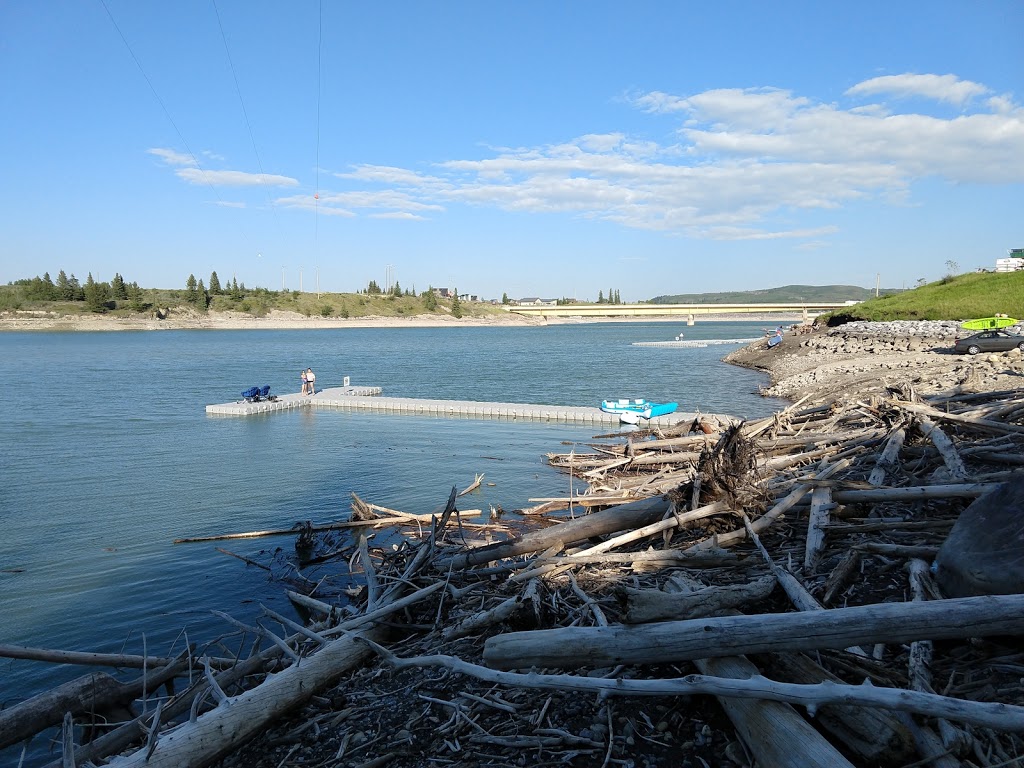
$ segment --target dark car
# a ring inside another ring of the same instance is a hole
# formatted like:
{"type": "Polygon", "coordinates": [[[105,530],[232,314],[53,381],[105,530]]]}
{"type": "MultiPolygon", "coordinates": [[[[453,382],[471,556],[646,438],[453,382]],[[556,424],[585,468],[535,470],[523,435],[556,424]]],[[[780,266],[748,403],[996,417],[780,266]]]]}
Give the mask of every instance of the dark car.
{"type": "Polygon", "coordinates": [[[963,339],[956,340],[954,348],[955,353],[975,355],[981,352],[1004,352],[1017,348],[1024,352],[1024,336],[1009,333],[1003,330],[987,330],[963,339]]]}

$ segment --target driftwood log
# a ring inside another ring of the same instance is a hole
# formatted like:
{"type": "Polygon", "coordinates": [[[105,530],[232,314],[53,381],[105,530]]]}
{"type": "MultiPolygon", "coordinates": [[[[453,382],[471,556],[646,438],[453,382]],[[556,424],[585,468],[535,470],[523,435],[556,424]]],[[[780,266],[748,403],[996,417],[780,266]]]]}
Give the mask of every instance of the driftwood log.
{"type": "Polygon", "coordinates": [[[669,509],[669,501],[664,495],[624,504],[502,542],[486,545],[457,554],[447,562],[441,560],[441,567],[449,565],[456,570],[514,556],[545,550],[559,542],[566,545],[596,536],[637,528],[660,520],[669,509]]]}
{"type": "Polygon", "coordinates": [[[842,649],[853,645],[910,642],[921,639],[945,639],[1024,634],[1024,594],[929,601],[921,603],[891,603],[795,613],[750,615],[658,623],[639,626],[575,627],[508,633],[487,639],[483,656],[487,664],[499,669],[557,668],[674,662],[701,658],[785,650],[842,649]]]}

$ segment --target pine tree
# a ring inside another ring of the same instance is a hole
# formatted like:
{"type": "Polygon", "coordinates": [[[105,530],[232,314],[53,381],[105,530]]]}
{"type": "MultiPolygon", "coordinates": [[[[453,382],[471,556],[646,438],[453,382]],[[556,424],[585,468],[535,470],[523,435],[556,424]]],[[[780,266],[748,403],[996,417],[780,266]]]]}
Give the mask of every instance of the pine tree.
{"type": "Polygon", "coordinates": [[[462,317],[463,315],[461,304],[459,297],[457,287],[453,293],[451,308],[452,316],[457,319],[462,317]]]}
{"type": "Polygon", "coordinates": [[[429,288],[423,295],[424,306],[427,311],[434,311],[437,307],[437,298],[432,288],[429,288]]]}
{"type": "Polygon", "coordinates": [[[105,304],[106,300],[106,284],[95,283],[90,271],[84,289],[84,295],[87,307],[90,311],[97,312],[105,312],[106,308],[105,304]]]}
{"type": "Polygon", "coordinates": [[[59,298],[66,301],[73,300],[73,292],[70,285],[70,282],[64,270],[60,270],[57,280],[56,286],[59,298]]]}
{"type": "Polygon", "coordinates": [[[115,300],[125,300],[128,298],[127,293],[126,286],[121,275],[116,272],[111,284],[112,288],[113,296],[115,300]]]}
{"type": "Polygon", "coordinates": [[[85,295],[84,290],[76,276],[72,273],[68,281],[70,293],[70,300],[77,301],[85,301],[85,295]]]}
{"type": "Polygon", "coordinates": [[[197,295],[196,306],[205,312],[209,306],[210,298],[202,280],[199,278],[196,289],[197,295]]]}
{"type": "Polygon", "coordinates": [[[393,289],[392,294],[396,297],[402,297],[402,291],[400,287],[399,283],[396,279],[393,289]]]}
{"type": "Polygon", "coordinates": [[[45,272],[43,278],[43,288],[45,295],[45,299],[51,301],[57,299],[57,291],[48,272],[45,272]]]}
{"type": "Polygon", "coordinates": [[[506,292],[503,292],[501,300],[502,305],[508,305],[510,302],[509,298],[506,292]]]}
{"type": "Polygon", "coordinates": [[[213,295],[220,295],[222,291],[219,279],[216,271],[212,271],[209,282],[209,292],[213,295]]]}
{"type": "Polygon", "coordinates": [[[186,282],[186,301],[191,304],[195,304],[198,298],[197,287],[197,282],[194,274],[190,274],[186,282]]]}
{"type": "Polygon", "coordinates": [[[597,302],[599,304],[603,304],[604,302],[604,298],[603,291],[599,289],[599,294],[597,302]]]}

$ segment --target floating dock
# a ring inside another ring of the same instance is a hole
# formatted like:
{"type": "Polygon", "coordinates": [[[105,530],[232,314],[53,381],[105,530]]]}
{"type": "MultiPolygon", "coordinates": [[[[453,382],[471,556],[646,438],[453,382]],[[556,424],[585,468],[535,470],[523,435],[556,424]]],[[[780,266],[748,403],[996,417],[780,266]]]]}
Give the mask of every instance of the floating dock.
{"type": "MultiPolygon", "coordinates": [[[[589,425],[617,426],[621,423],[618,415],[606,413],[595,407],[582,407],[527,404],[383,397],[379,387],[350,387],[325,388],[311,396],[296,394],[280,395],[274,400],[251,403],[243,401],[205,406],[207,415],[245,416],[304,408],[345,410],[458,418],[495,419],[552,422],[589,425]]],[[[681,421],[694,419],[698,414],[678,411],[672,414],[642,421],[642,426],[671,426],[681,421]]]]}
{"type": "Polygon", "coordinates": [[[727,339],[677,340],[645,342],[633,342],[632,346],[665,347],[688,348],[702,348],[714,345],[741,344],[753,343],[764,337],[757,338],[737,339],[727,339]]]}

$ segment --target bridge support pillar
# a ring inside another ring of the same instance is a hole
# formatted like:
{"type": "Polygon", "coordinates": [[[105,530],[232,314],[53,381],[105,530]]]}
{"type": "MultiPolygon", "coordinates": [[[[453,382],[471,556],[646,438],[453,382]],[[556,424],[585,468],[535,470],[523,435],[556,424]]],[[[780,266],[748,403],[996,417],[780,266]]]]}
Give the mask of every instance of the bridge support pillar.
{"type": "Polygon", "coordinates": [[[809,319],[809,315],[805,306],[802,310],[802,324],[808,324],[809,319]]]}
{"type": "Polygon", "coordinates": [[[687,326],[693,326],[695,323],[695,315],[691,313],[687,315],[687,326]]]}

